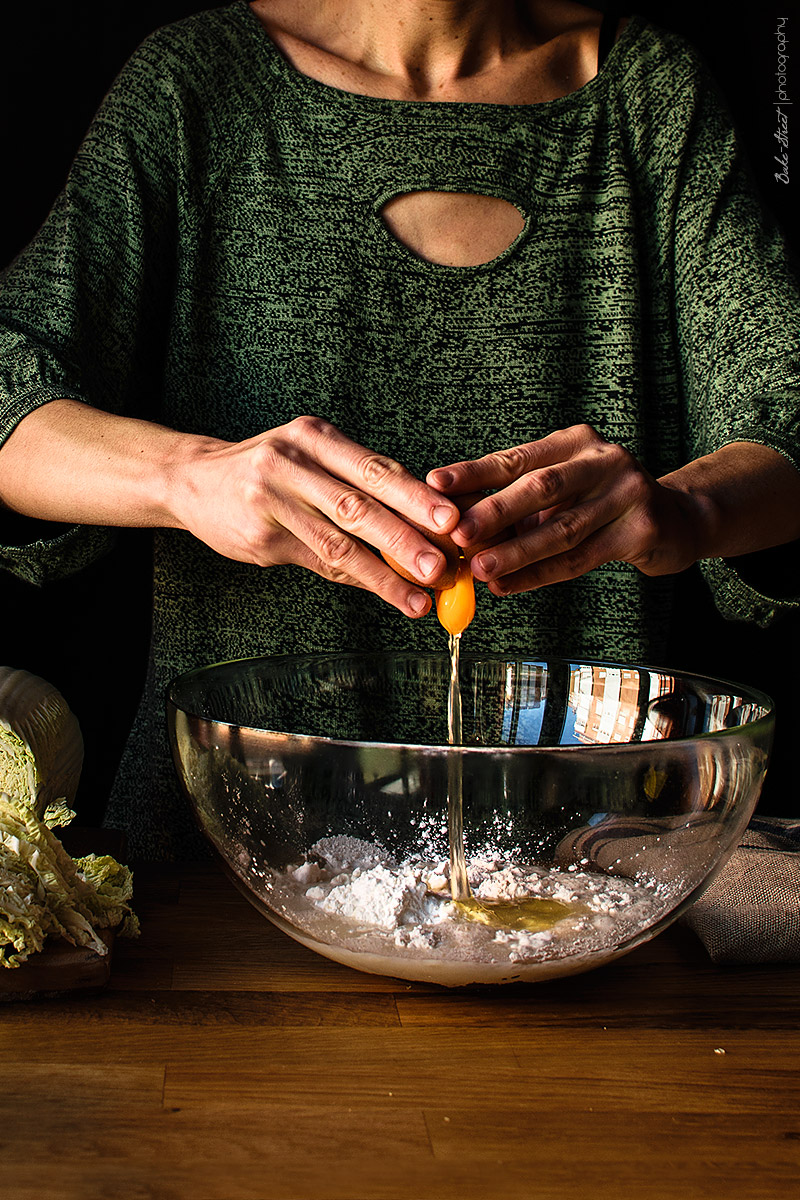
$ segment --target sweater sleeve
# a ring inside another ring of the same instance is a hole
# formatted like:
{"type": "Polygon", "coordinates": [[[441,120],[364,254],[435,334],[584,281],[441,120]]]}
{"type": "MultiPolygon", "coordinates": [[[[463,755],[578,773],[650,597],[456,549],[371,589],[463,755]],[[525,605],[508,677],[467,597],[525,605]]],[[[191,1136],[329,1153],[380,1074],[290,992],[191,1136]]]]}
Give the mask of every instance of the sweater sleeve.
{"type": "MultiPolygon", "coordinates": [[[[38,235],[0,277],[0,442],[5,440],[24,416],[55,398],[73,398],[113,412],[147,415],[156,411],[175,252],[175,96],[159,69],[158,37],[147,42],[125,67],[103,103],[75,159],[64,188],[38,235]]],[[[35,584],[76,571],[109,548],[113,531],[24,521],[7,514],[0,521],[0,564],[35,584]]],[[[46,471],[46,463],[31,466],[46,471]]]]}
{"type": "MultiPolygon", "coordinates": [[[[674,317],[686,414],[686,442],[690,458],[699,457],[736,441],[755,442],[774,449],[800,470],[800,286],[782,235],[760,203],[729,116],[707,74],[699,68],[691,78],[690,122],[673,205],[674,317]]],[[[781,612],[800,606],[800,542],[771,551],[729,560],[712,559],[700,564],[721,614],[730,619],[749,619],[767,625],[781,612]]]]}

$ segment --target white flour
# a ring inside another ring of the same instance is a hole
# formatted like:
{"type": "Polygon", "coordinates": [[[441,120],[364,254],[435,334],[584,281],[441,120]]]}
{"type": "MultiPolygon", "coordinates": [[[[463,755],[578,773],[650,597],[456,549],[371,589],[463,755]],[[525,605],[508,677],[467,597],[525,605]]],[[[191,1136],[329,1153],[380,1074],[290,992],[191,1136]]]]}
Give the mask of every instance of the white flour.
{"type": "Polygon", "coordinates": [[[305,860],[272,877],[268,901],[277,912],[305,933],[324,942],[332,942],[357,954],[504,964],[524,964],[611,951],[648,926],[673,905],[663,888],[649,882],[586,872],[577,865],[561,870],[514,862],[491,855],[475,857],[467,864],[470,886],[475,899],[488,905],[536,900],[557,901],[564,905],[564,917],[540,931],[485,924],[468,916],[449,899],[449,863],[418,857],[397,863],[378,846],[345,835],[319,840],[305,860]]]}

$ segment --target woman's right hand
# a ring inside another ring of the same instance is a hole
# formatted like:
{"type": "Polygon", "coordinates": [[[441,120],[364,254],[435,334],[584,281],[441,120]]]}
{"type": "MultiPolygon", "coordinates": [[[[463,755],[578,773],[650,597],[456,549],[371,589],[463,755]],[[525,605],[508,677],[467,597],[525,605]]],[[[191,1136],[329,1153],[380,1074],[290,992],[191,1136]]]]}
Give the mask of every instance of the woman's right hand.
{"type": "Polygon", "coordinates": [[[319,417],[304,416],[237,444],[208,439],[196,446],[178,475],[173,506],[178,523],[224,556],[264,567],[294,563],[332,580],[370,590],[410,617],[423,616],[431,606],[430,596],[421,587],[433,587],[447,566],[444,554],[401,516],[436,533],[449,532],[461,519],[458,505],[418,479],[397,462],[365,448],[319,417]],[[402,578],[369,548],[388,555],[420,582],[420,587],[402,578]]]}
{"type": "Polygon", "coordinates": [[[28,516],[51,521],[114,526],[169,527],[186,529],[225,557],[265,567],[295,563],[327,578],[371,591],[410,617],[424,616],[432,604],[425,587],[433,587],[446,568],[445,555],[409,522],[434,532],[450,532],[461,518],[457,503],[418,479],[398,463],[352,441],[331,424],[315,416],[304,416],[239,443],[171,430],[148,421],[114,415],[70,399],[56,399],[29,413],[0,448],[0,503],[28,516]],[[385,552],[420,582],[418,586],[399,576],[379,555],[385,552]]]}

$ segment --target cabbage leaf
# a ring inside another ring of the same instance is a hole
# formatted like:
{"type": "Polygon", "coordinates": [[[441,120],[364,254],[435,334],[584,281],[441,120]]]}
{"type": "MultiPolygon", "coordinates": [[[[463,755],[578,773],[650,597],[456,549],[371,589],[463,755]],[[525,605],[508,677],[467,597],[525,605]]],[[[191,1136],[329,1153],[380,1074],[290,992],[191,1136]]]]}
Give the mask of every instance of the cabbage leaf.
{"type": "Polygon", "coordinates": [[[132,872],[109,856],[90,855],[73,860],[51,828],[65,825],[74,815],[63,803],[47,810],[41,820],[29,803],[6,793],[0,793],[0,967],[16,967],[42,948],[49,935],[61,936],[76,946],[88,947],[104,956],[109,950],[96,931],[115,927],[121,935],[136,936],[139,924],[129,904],[132,897],[132,872]]]}

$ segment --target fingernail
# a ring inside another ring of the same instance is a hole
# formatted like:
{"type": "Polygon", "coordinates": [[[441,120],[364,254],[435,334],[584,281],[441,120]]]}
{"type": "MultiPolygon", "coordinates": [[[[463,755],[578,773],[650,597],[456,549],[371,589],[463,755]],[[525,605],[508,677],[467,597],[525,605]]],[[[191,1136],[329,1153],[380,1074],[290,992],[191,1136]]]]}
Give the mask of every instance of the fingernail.
{"type": "Polygon", "coordinates": [[[421,574],[426,577],[432,574],[440,566],[440,558],[436,554],[428,552],[423,552],[418,558],[417,562],[421,574]]]}
{"type": "Polygon", "coordinates": [[[451,519],[453,509],[445,506],[437,506],[433,511],[432,515],[435,523],[438,527],[444,527],[451,519]]]}
{"type": "Polygon", "coordinates": [[[476,561],[480,569],[487,574],[491,575],[496,570],[497,562],[495,555],[489,553],[479,556],[476,561]]]}
{"type": "Polygon", "coordinates": [[[437,485],[441,487],[448,487],[452,485],[454,481],[454,477],[451,471],[444,470],[442,471],[436,471],[434,475],[437,485]]]}
{"type": "Polygon", "coordinates": [[[415,615],[422,615],[427,607],[428,599],[426,595],[422,593],[416,592],[409,597],[409,607],[415,615]]]}
{"type": "Polygon", "coordinates": [[[466,517],[458,524],[458,532],[468,539],[472,539],[476,532],[477,528],[475,520],[470,517],[466,517]]]}

